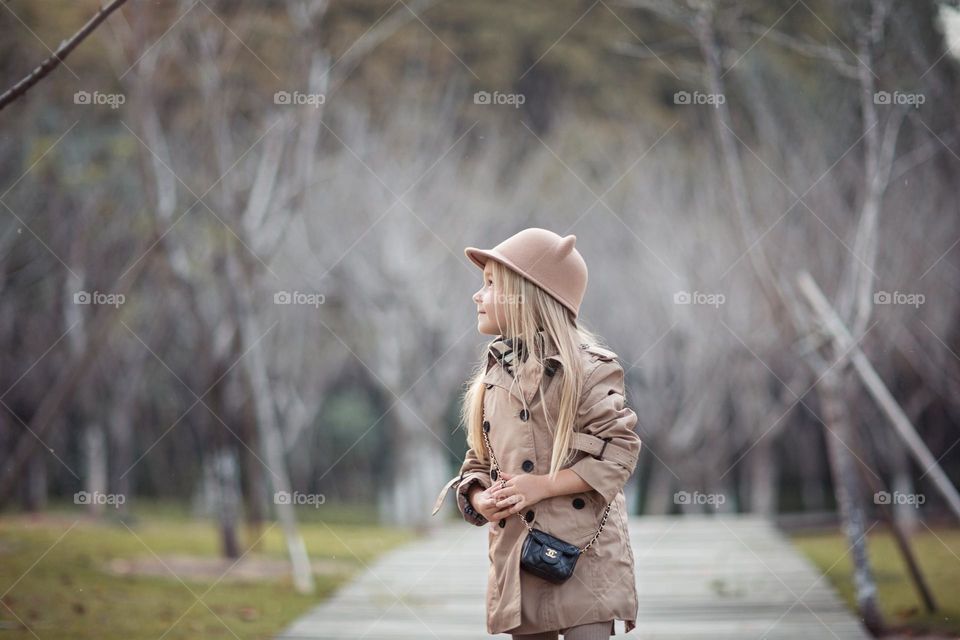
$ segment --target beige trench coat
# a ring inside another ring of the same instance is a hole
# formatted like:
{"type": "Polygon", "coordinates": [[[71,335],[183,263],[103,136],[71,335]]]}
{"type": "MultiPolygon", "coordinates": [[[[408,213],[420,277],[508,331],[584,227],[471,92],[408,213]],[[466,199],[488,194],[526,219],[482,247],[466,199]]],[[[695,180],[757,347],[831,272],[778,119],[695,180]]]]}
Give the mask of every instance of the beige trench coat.
{"type": "MultiPolygon", "coordinates": [[[[488,528],[489,571],[486,596],[488,633],[534,633],[608,620],[623,620],[627,634],[635,627],[638,607],[633,555],[628,532],[626,506],[622,488],[634,470],[642,442],[634,431],[637,420],[636,412],[625,406],[623,369],[613,351],[581,344],[585,380],[575,423],[574,446],[577,450],[573,463],[567,465],[593,488],[585,492],[552,497],[531,506],[524,514],[530,524],[581,548],[595,535],[608,501],[614,502],[599,539],[579,557],[573,576],[558,586],[520,569],[519,556],[527,530],[516,514],[498,522],[489,523],[466,501],[467,490],[475,481],[487,488],[493,484],[494,470],[469,450],[459,472],[442,490],[433,509],[436,513],[450,488],[456,486],[458,506],[467,522],[488,528]]],[[[519,364],[520,384],[516,383],[491,349],[486,372],[484,405],[489,439],[503,472],[548,474],[553,442],[540,405],[545,400],[551,419],[557,418],[563,363],[549,337],[545,341],[546,369],[531,356],[519,364]]]]}

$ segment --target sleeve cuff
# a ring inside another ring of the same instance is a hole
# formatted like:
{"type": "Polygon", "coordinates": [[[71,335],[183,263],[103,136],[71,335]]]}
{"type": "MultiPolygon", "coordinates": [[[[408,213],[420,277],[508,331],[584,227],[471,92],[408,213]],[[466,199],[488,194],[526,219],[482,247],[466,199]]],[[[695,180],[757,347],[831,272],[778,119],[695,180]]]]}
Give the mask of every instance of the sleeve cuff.
{"type": "Polygon", "coordinates": [[[466,521],[477,526],[481,526],[487,524],[488,520],[473,508],[469,501],[468,494],[471,487],[474,483],[478,483],[485,489],[489,487],[489,482],[484,482],[484,478],[490,477],[480,473],[473,473],[465,476],[462,482],[458,485],[457,492],[457,504],[466,521]]]}

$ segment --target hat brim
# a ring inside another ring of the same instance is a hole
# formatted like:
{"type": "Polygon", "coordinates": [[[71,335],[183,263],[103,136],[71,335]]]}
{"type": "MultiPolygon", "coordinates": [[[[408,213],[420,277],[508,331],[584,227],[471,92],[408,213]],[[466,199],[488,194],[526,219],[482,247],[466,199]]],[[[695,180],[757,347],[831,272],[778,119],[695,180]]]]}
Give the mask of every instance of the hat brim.
{"type": "Polygon", "coordinates": [[[468,246],[464,251],[465,255],[475,264],[481,269],[485,268],[486,263],[488,259],[495,258],[494,254],[490,251],[468,246]]]}

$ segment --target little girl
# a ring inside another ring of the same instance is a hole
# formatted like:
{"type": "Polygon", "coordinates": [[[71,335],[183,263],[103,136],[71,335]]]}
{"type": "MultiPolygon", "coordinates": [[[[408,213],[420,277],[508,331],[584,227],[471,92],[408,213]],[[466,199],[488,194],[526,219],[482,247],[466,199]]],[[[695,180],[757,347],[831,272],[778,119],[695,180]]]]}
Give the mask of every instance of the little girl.
{"type": "Polygon", "coordinates": [[[469,447],[459,474],[449,481],[436,500],[434,515],[451,487],[456,485],[458,508],[469,523],[488,526],[490,568],[486,596],[488,634],[510,633],[515,640],[556,640],[559,633],[569,640],[607,640],[615,633],[614,620],[624,620],[626,633],[635,628],[638,606],[633,557],[622,488],[634,470],[642,442],[634,431],[638,416],[624,404],[624,372],[615,353],[601,346],[599,337],[578,324],[578,311],[587,285],[587,268],[571,234],[564,238],[544,228],[527,228],[489,250],[466,247],[465,254],[483,270],[483,287],[472,296],[477,306],[479,332],[493,336],[465,394],[461,414],[469,447]],[[582,549],[572,576],[560,583],[548,581],[520,567],[522,544],[532,526],[582,549]]]}

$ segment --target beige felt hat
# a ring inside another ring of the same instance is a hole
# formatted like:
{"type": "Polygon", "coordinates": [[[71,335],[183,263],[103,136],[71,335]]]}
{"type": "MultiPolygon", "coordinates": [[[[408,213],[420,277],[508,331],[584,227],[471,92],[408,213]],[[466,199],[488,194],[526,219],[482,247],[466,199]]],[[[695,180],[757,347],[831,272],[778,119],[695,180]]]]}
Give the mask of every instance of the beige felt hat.
{"type": "Polygon", "coordinates": [[[488,259],[494,259],[519,273],[542,288],[577,316],[587,286],[588,272],[584,259],[575,247],[576,236],[571,234],[563,237],[547,229],[532,227],[520,231],[489,250],[467,247],[464,254],[482,269],[488,259]]]}

